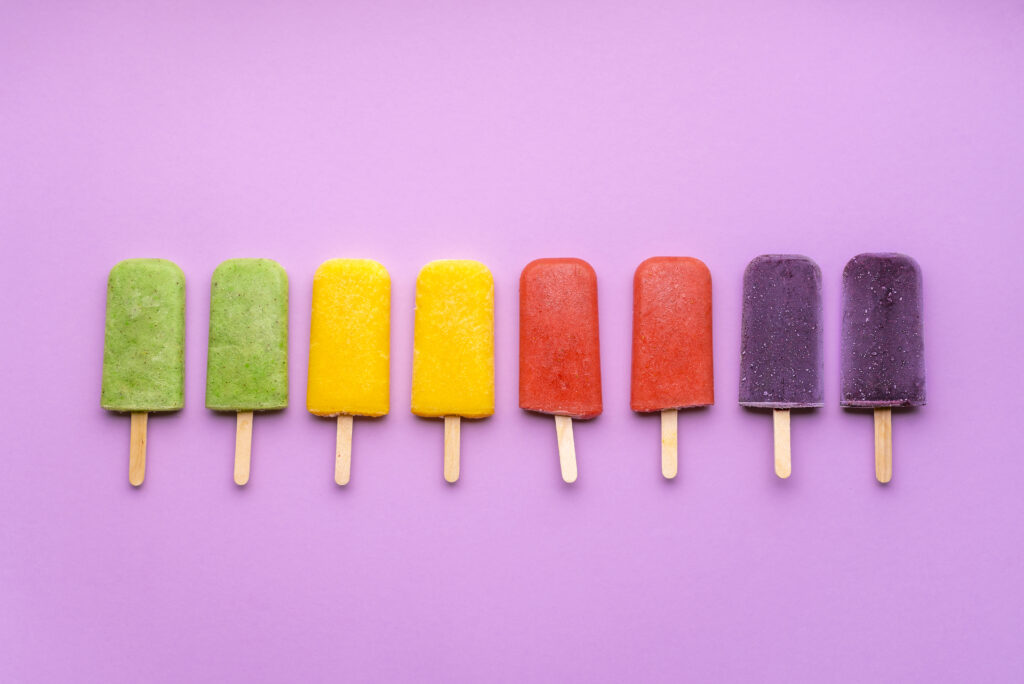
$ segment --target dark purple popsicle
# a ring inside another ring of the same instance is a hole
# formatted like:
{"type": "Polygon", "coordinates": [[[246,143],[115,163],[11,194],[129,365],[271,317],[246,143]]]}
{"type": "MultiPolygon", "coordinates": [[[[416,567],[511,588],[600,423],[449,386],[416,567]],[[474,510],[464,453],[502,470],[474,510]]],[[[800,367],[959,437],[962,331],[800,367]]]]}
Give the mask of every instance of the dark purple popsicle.
{"type": "Polygon", "coordinates": [[[909,256],[893,253],[870,253],[858,255],[849,261],[843,272],[843,312],[841,354],[841,405],[851,407],[883,407],[916,406],[925,404],[925,378],[921,308],[922,277],[918,264],[909,256]]]}
{"type": "Polygon", "coordinates": [[[823,407],[822,351],[821,271],[810,258],[798,255],[763,255],[752,260],[746,269],[744,276],[739,403],[744,406],[779,409],[823,407]]]}

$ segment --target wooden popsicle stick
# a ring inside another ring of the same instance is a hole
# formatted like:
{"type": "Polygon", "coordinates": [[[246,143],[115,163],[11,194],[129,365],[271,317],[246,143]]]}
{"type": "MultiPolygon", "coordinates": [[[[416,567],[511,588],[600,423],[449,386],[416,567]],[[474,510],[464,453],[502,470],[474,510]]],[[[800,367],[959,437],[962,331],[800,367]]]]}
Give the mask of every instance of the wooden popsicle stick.
{"type": "Polygon", "coordinates": [[[555,422],[561,472],[563,481],[571,484],[577,480],[578,474],[572,426],[572,418],[568,416],[555,415],[555,422]]]}
{"type": "Polygon", "coordinates": [[[663,477],[667,479],[674,479],[678,471],[678,409],[666,409],[661,412],[661,460],[663,477]]]}
{"type": "Polygon", "coordinates": [[[351,415],[340,414],[337,418],[337,431],[335,473],[335,482],[340,486],[347,485],[350,480],[353,419],[351,415]]]}
{"type": "Polygon", "coordinates": [[[131,412],[130,444],[129,479],[130,484],[137,487],[143,484],[145,476],[148,413],[144,412],[131,412]]]}
{"type": "Polygon", "coordinates": [[[884,484],[890,482],[892,477],[892,441],[891,408],[875,408],[874,413],[875,472],[877,481],[884,484]]]}
{"type": "Polygon", "coordinates": [[[773,409],[774,438],[774,465],[776,475],[780,478],[788,478],[791,474],[790,416],[790,409],[773,409]]]}
{"type": "Polygon", "coordinates": [[[457,483],[460,473],[460,416],[444,416],[445,427],[444,436],[444,479],[449,483],[457,483]]]}
{"type": "Polygon", "coordinates": [[[248,483],[250,475],[253,411],[241,411],[237,413],[234,470],[234,482],[241,487],[248,483]]]}

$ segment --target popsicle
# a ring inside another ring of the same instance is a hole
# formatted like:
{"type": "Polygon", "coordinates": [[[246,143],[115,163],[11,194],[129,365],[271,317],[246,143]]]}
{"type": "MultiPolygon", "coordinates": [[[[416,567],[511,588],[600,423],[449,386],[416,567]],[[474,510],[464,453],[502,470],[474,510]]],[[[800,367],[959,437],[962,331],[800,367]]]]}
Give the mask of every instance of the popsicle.
{"type": "Polygon", "coordinates": [[[345,485],[350,481],[353,416],[380,417],[389,412],[390,291],[390,277],[382,264],[369,259],[332,259],[322,263],[314,275],[307,392],[307,409],[316,416],[337,416],[337,436],[335,460],[335,483],[345,485]]]}
{"type": "Polygon", "coordinates": [[[673,479],[678,473],[678,441],[677,426],[679,409],[706,406],[714,404],[713,378],[711,278],[708,268],[701,260],[689,257],[653,257],[642,262],[635,271],[634,285],[631,408],[638,412],[661,412],[662,440],[662,474],[667,479],[673,479]]]}
{"type": "Polygon", "coordinates": [[[249,481],[253,412],[286,408],[288,401],[288,284],[286,272],[277,262],[267,259],[233,259],[222,262],[212,276],[206,399],[207,408],[218,411],[228,411],[237,413],[234,480],[237,485],[244,485],[249,481]]]}
{"type": "Polygon", "coordinates": [[[821,276],[819,267],[808,257],[796,255],[764,255],[752,259],[744,274],[739,397],[740,406],[773,409],[775,449],[775,472],[782,479],[791,475],[789,411],[795,408],[823,407],[821,276]]]}
{"type": "Polygon", "coordinates": [[[111,269],[108,280],[101,404],[104,409],[131,413],[129,480],[133,486],[140,486],[145,478],[148,413],[180,410],[184,404],[184,337],[185,281],[183,272],[177,265],[165,259],[131,259],[119,262],[111,269]]]}
{"type": "Polygon", "coordinates": [[[562,479],[568,483],[574,482],[578,475],[571,419],[592,419],[602,412],[597,293],[597,281],[594,269],[585,261],[574,258],[547,258],[533,261],[523,269],[520,281],[520,408],[554,415],[562,479]]]}
{"type": "Polygon", "coordinates": [[[926,404],[922,316],[922,277],[918,264],[909,256],[893,253],[867,253],[856,256],[847,263],[843,273],[843,313],[841,351],[841,406],[874,409],[876,479],[882,483],[890,482],[892,475],[891,408],[920,406],[926,404]]]}
{"type": "Polygon", "coordinates": [[[450,483],[458,482],[460,472],[460,418],[486,418],[494,413],[494,319],[493,278],[486,266],[473,260],[441,260],[427,263],[417,277],[411,410],[420,417],[445,418],[444,479],[450,483]]]}

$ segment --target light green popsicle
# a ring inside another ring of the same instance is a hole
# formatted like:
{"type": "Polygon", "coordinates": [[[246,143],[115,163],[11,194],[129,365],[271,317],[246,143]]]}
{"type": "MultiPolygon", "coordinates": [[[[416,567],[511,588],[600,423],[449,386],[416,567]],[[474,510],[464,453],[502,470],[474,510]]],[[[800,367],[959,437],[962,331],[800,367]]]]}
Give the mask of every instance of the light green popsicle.
{"type": "Polygon", "coordinates": [[[288,284],[286,272],[277,262],[267,259],[232,259],[219,264],[212,277],[206,401],[207,408],[220,411],[235,411],[240,412],[286,408],[288,401],[288,284]]]}
{"type": "Polygon", "coordinates": [[[160,259],[129,259],[116,264],[110,272],[108,282],[101,406],[107,410],[130,412],[172,411],[181,409],[184,404],[184,338],[185,280],[182,270],[171,261],[160,259]]]}

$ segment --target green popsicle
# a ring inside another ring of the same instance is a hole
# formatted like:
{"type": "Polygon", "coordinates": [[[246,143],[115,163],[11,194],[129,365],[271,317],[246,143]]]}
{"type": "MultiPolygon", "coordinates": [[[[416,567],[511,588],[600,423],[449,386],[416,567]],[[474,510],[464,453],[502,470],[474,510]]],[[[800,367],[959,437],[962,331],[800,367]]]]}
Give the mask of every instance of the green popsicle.
{"type": "Polygon", "coordinates": [[[110,272],[108,282],[101,406],[105,409],[132,413],[129,480],[136,487],[144,481],[147,416],[148,412],[180,410],[184,404],[184,333],[185,285],[183,271],[172,262],[161,259],[129,259],[116,264],[110,272]]]}
{"type": "Polygon", "coordinates": [[[235,482],[242,486],[248,481],[253,411],[286,408],[288,401],[288,281],[284,269],[274,261],[267,259],[232,259],[219,264],[212,278],[206,401],[207,409],[237,412],[235,467],[235,482]]]}

